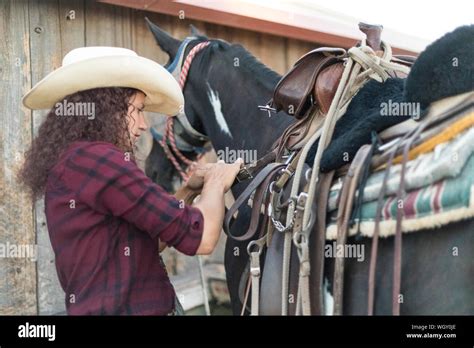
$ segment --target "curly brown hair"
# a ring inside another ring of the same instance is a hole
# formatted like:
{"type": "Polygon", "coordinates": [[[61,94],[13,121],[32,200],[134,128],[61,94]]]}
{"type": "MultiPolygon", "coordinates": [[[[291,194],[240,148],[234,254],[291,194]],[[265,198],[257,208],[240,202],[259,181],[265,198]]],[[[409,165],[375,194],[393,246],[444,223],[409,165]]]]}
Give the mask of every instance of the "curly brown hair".
{"type": "Polygon", "coordinates": [[[48,113],[45,120],[39,127],[38,135],[33,141],[30,148],[25,154],[25,161],[18,175],[19,181],[27,188],[34,199],[40,198],[44,193],[49,172],[56,163],[61,153],[72,143],[76,141],[102,141],[112,143],[125,152],[129,152],[133,156],[134,150],[128,129],[129,118],[128,114],[129,100],[139,91],[131,88],[110,87],[112,88],[99,88],[82,91],[72,94],[63,99],[69,103],[93,103],[95,113],[93,119],[80,115],[61,116],[61,112],[56,111],[62,106],[58,103],[48,113]]]}

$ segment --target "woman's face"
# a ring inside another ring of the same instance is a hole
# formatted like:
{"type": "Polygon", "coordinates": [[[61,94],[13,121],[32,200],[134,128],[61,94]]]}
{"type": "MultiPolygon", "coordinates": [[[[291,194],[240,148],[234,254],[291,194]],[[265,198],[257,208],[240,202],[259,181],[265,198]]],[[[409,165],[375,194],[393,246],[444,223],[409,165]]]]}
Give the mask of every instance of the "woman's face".
{"type": "Polygon", "coordinates": [[[142,133],[146,131],[148,127],[143,111],[145,98],[145,94],[140,91],[134,95],[130,98],[129,102],[128,113],[128,127],[131,141],[134,145],[142,133]]]}

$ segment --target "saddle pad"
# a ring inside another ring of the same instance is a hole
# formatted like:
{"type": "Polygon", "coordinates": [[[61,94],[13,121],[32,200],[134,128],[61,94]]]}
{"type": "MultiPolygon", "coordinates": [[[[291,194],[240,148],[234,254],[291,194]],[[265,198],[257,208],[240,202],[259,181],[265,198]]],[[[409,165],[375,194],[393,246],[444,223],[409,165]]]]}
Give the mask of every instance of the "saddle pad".
{"type": "MultiPolygon", "coordinates": [[[[421,155],[415,159],[407,162],[406,166],[405,181],[406,190],[412,190],[424,187],[432,184],[440,180],[450,177],[455,177],[459,174],[469,158],[474,152],[474,127],[472,127],[450,142],[440,144],[431,152],[421,155]]],[[[380,192],[385,172],[383,169],[370,175],[365,186],[363,196],[363,202],[368,202],[377,200],[380,192]]],[[[401,164],[392,165],[387,183],[386,196],[395,195],[400,183],[400,178],[401,164]]],[[[337,209],[337,199],[341,185],[338,183],[331,188],[328,204],[328,211],[332,211],[337,209]]]]}
{"type": "MultiPolygon", "coordinates": [[[[474,91],[468,92],[446,98],[436,101],[430,104],[429,108],[425,117],[426,119],[431,118],[444,113],[451,109],[470,101],[474,100],[474,91]]],[[[388,128],[383,131],[379,133],[379,137],[386,143],[390,140],[400,137],[411,131],[419,125],[419,122],[412,119],[409,119],[405,121],[388,128]]]]}
{"type": "MultiPolygon", "coordinates": [[[[412,232],[430,228],[434,228],[451,223],[474,217],[474,155],[471,155],[466,164],[459,175],[453,178],[449,178],[439,181],[432,185],[408,192],[405,197],[403,207],[404,217],[402,223],[402,232],[412,232]]],[[[377,206],[377,200],[362,204],[360,224],[356,222],[349,230],[349,235],[355,235],[360,225],[360,234],[369,238],[373,235],[375,224],[374,220],[377,206]]],[[[395,195],[386,198],[383,204],[382,215],[380,226],[380,237],[386,237],[394,235],[396,226],[396,217],[398,205],[395,195]]],[[[336,239],[337,234],[336,219],[337,211],[333,211],[330,217],[331,222],[328,226],[326,232],[326,239],[331,240],[336,239]]]]}
{"type": "MultiPolygon", "coordinates": [[[[463,119],[458,120],[444,130],[423,142],[423,143],[411,149],[408,154],[408,159],[412,160],[420,155],[433,150],[437,145],[451,141],[454,138],[460,133],[467,129],[474,126],[474,112],[471,112],[468,116],[461,118],[463,119]]],[[[403,162],[403,155],[399,155],[393,159],[393,163],[397,164],[403,162]]]]}
{"type": "MultiPolygon", "coordinates": [[[[397,103],[402,101],[403,93],[404,80],[399,78],[392,78],[382,83],[372,80],[366,83],[354,97],[348,107],[346,112],[336,124],[332,140],[323,154],[321,161],[321,172],[328,172],[332,170],[337,169],[350,162],[354,157],[358,150],[362,145],[371,143],[371,135],[372,131],[380,132],[394,125],[403,122],[411,117],[408,115],[390,116],[382,115],[381,105],[390,101],[397,103]]],[[[312,167],[319,142],[316,142],[309,151],[306,163],[312,167]]]]}
{"type": "Polygon", "coordinates": [[[474,47],[474,24],[460,27],[438,39],[432,43],[418,56],[417,60],[412,66],[411,71],[406,80],[405,89],[405,99],[409,102],[416,102],[420,103],[422,109],[428,106],[434,102],[449,97],[474,90],[473,76],[474,68],[474,61],[473,57],[474,47]]]}

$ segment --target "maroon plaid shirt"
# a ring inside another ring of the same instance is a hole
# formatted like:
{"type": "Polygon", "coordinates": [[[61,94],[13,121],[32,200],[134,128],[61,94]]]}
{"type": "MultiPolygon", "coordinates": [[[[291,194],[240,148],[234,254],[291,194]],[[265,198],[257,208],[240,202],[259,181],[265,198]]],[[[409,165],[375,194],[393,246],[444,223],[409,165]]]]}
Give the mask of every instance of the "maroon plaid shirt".
{"type": "Polygon", "coordinates": [[[183,205],[144,175],[134,162],[115,146],[105,142],[75,142],[61,154],[58,162],[49,173],[45,197],[46,216],[50,238],[55,253],[58,276],[66,295],[66,305],[68,313],[73,315],[92,314],[102,315],[169,314],[174,308],[175,293],[158,252],[158,238],[185,254],[194,255],[200,243],[203,230],[203,216],[197,208],[183,205]]]}

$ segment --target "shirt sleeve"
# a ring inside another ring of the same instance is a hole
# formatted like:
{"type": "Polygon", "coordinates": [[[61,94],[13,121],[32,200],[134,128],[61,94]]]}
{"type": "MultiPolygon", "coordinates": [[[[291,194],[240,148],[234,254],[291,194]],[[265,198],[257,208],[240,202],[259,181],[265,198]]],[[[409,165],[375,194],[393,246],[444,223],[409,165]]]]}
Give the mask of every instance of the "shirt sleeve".
{"type": "Polygon", "coordinates": [[[153,239],[158,237],[168,245],[174,247],[181,252],[188,255],[194,255],[198,248],[202,237],[204,221],[200,209],[185,205],[150,180],[127,155],[112,144],[100,142],[91,142],[86,145],[73,150],[65,159],[65,169],[63,177],[66,183],[77,195],[78,200],[86,204],[96,211],[122,218],[142,230],[147,232],[153,239]]]}

